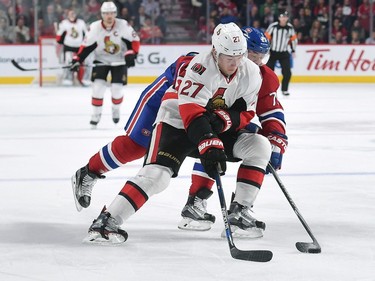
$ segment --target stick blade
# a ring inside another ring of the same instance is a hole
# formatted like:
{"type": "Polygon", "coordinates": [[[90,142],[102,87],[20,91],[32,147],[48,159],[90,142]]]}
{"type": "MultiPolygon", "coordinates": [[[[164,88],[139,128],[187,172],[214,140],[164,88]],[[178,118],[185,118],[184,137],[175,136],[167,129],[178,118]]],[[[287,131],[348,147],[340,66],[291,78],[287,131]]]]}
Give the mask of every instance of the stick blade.
{"type": "Polygon", "coordinates": [[[240,250],[234,247],[230,249],[231,254],[233,258],[243,260],[257,262],[267,262],[271,260],[273,256],[273,252],[266,250],[254,250],[246,251],[240,250]]]}
{"type": "Polygon", "coordinates": [[[321,248],[318,244],[312,243],[302,242],[298,242],[296,243],[296,247],[300,252],[307,253],[321,253],[321,248]]]}
{"type": "Polygon", "coordinates": [[[13,65],[13,66],[22,71],[28,71],[26,69],[22,67],[13,59],[12,58],[11,62],[13,65]]]}

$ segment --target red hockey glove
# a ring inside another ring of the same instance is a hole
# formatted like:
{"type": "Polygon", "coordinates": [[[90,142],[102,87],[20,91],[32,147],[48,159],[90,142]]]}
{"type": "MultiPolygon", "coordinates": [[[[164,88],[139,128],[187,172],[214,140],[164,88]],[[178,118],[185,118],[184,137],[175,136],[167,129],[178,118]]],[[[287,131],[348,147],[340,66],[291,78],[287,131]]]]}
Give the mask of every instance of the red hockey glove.
{"type": "Polygon", "coordinates": [[[201,156],[201,162],[206,172],[211,178],[215,178],[217,173],[218,172],[222,175],[224,175],[226,170],[226,156],[224,150],[223,142],[212,134],[207,134],[200,141],[198,146],[198,150],[201,156]],[[219,167],[220,171],[218,171],[219,167]]]}
{"type": "MultiPolygon", "coordinates": [[[[280,169],[281,167],[283,155],[288,145],[288,140],[287,136],[281,133],[275,132],[271,132],[267,137],[269,140],[272,146],[272,152],[270,162],[273,168],[276,170],[280,169]]],[[[266,172],[269,173],[268,169],[266,172]]]]}

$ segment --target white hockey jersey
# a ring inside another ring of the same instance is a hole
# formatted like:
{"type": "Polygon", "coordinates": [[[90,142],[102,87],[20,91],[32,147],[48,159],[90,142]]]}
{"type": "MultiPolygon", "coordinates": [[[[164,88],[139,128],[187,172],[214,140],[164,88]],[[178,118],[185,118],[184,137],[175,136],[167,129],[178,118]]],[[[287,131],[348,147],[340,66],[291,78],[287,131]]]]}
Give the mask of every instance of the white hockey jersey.
{"type": "Polygon", "coordinates": [[[85,34],[89,33],[88,32],[86,25],[84,21],[80,19],[77,19],[74,23],[67,19],[64,19],[59,25],[58,32],[57,30],[56,38],[57,42],[61,42],[64,46],[75,48],[81,47],[80,46],[84,39],[85,34]]]}
{"type": "Polygon", "coordinates": [[[93,22],[90,26],[89,31],[81,47],[91,47],[96,45],[94,52],[95,60],[105,63],[122,62],[124,61],[124,54],[128,49],[126,44],[124,40],[131,42],[140,40],[138,35],[135,31],[132,26],[130,26],[126,20],[116,18],[114,25],[110,29],[106,29],[103,24],[101,20],[93,22]]]}
{"type": "Polygon", "coordinates": [[[207,104],[211,100],[215,109],[224,109],[231,108],[236,102],[240,100],[244,107],[241,111],[241,126],[245,127],[254,116],[257,102],[258,94],[262,81],[262,77],[258,66],[244,57],[235,74],[230,77],[227,77],[221,73],[211,53],[212,52],[197,54],[189,64],[181,81],[177,81],[177,90],[170,88],[163,101],[157,117],[156,122],[164,122],[180,129],[187,128],[191,121],[203,113],[207,104]],[[174,91],[177,95],[170,94],[174,91]]]}

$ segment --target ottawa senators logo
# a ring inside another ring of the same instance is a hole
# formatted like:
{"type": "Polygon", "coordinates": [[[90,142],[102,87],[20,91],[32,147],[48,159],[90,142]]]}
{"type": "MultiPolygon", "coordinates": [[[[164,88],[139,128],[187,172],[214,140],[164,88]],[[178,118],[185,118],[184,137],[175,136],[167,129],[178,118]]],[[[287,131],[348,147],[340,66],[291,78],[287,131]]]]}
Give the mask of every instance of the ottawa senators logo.
{"type": "Polygon", "coordinates": [[[199,63],[195,63],[191,68],[192,71],[198,73],[200,75],[202,75],[206,70],[206,68],[202,65],[199,63]]]}
{"type": "Polygon", "coordinates": [[[227,109],[228,107],[225,103],[224,94],[226,90],[226,88],[218,88],[214,95],[213,96],[208,102],[206,107],[208,111],[212,111],[220,109],[227,109]]]}
{"type": "Polygon", "coordinates": [[[76,29],[74,28],[76,27],[72,27],[71,32],[71,37],[75,39],[76,38],[78,37],[78,33],[76,29]]]}
{"type": "Polygon", "coordinates": [[[118,45],[114,43],[110,40],[110,36],[105,36],[104,40],[105,46],[104,51],[110,54],[115,54],[120,51],[118,50],[120,49],[119,45],[118,45]]]}
{"type": "Polygon", "coordinates": [[[211,99],[212,103],[213,110],[222,109],[226,109],[227,107],[227,105],[225,103],[225,99],[221,96],[217,96],[211,99]]]}

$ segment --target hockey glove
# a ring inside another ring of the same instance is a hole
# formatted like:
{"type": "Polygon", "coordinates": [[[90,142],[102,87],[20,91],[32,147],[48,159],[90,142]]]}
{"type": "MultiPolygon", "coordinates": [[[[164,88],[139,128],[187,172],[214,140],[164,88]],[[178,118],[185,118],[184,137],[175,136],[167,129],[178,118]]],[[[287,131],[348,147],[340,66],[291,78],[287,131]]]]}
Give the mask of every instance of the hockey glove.
{"type": "Polygon", "coordinates": [[[132,51],[127,51],[125,54],[125,61],[126,65],[128,68],[136,66],[135,65],[135,61],[137,57],[137,54],[132,51]]]}
{"type": "Polygon", "coordinates": [[[201,156],[201,162],[206,172],[211,178],[215,178],[218,171],[222,175],[224,175],[226,170],[226,156],[224,150],[223,142],[212,134],[207,134],[200,141],[198,146],[198,150],[201,156]]]}
{"type": "MultiPolygon", "coordinates": [[[[287,147],[288,143],[288,139],[286,135],[276,132],[271,132],[267,137],[269,140],[272,146],[272,152],[270,162],[271,166],[276,170],[280,169],[281,167],[283,155],[287,147]]],[[[267,173],[271,172],[267,169],[266,173],[267,173]]]]}
{"type": "Polygon", "coordinates": [[[70,71],[74,72],[78,72],[80,66],[80,62],[79,62],[78,58],[73,58],[71,62],[70,63],[69,67],[70,71]]]}
{"type": "Polygon", "coordinates": [[[227,111],[223,110],[215,110],[211,115],[210,119],[210,123],[212,128],[215,133],[222,133],[230,129],[233,123],[232,122],[230,114],[227,111]]]}

